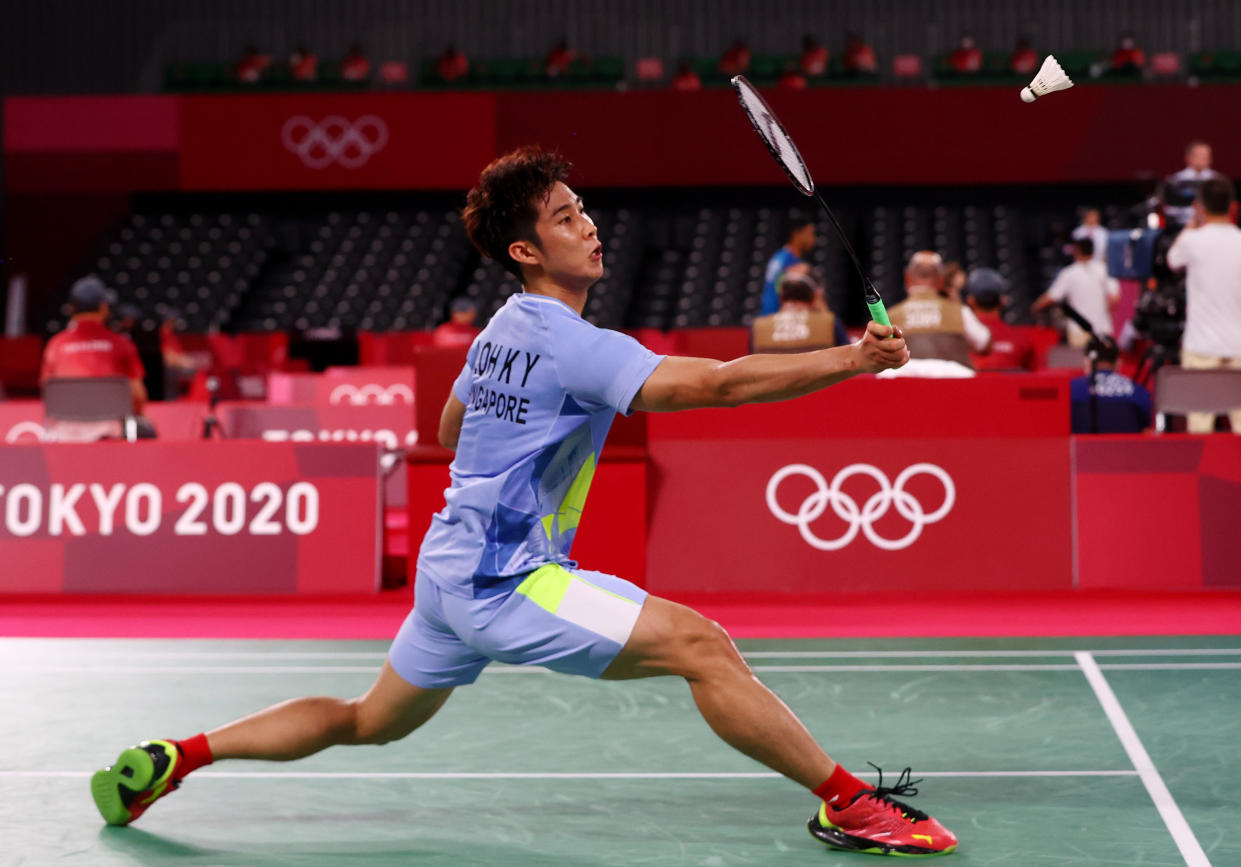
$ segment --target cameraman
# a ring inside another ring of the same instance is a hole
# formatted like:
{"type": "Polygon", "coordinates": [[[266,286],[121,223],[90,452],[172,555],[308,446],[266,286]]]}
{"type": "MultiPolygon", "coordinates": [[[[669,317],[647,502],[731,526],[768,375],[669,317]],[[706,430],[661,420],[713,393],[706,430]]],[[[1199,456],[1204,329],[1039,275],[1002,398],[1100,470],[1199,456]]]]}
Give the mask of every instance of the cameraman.
{"type": "Polygon", "coordinates": [[[1158,195],[1166,221],[1179,227],[1189,224],[1194,214],[1193,202],[1201,185],[1208,180],[1222,179],[1223,175],[1212,168],[1212,148],[1207,142],[1196,140],[1188,144],[1185,151],[1185,168],[1169,176],[1161,183],[1158,195]]]}
{"type": "MultiPolygon", "coordinates": [[[[1241,231],[1235,224],[1235,202],[1232,182],[1221,176],[1202,182],[1194,203],[1195,218],[1193,224],[1181,232],[1167,253],[1168,267],[1187,271],[1186,320],[1181,347],[1181,365],[1189,370],[1222,367],[1241,369],[1241,231]]],[[[1186,422],[1190,433],[1210,433],[1214,427],[1214,417],[1208,413],[1190,413],[1186,422]]],[[[1241,435],[1241,410],[1229,413],[1233,432],[1241,435]]]]}

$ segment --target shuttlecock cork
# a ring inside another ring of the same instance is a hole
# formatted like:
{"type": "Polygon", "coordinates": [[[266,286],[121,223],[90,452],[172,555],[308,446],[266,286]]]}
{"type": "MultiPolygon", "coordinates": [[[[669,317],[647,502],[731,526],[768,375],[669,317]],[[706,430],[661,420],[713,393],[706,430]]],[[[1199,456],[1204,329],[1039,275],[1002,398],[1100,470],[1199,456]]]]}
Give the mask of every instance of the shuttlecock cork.
{"type": "Polygon", "coordinates": [[[1022,100],[1027,103],[1032,103],[1038,98],[1053,92],[1064,90],[1072,87],[1074,83],[1057,61],[1054,56],[1048,55],[1030,85],[1022,89],[1020,95],[1022,100]]]}

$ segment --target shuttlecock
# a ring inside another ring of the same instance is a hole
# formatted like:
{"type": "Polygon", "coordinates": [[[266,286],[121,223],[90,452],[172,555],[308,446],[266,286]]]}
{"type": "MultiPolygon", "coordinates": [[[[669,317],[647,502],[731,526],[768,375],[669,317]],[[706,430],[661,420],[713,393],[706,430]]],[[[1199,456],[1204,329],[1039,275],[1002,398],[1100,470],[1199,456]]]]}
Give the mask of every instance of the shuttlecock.
{"type": "Polygon", "coordinates": [[[1032,103],[1038,98],[1047,94],[1072,87],[1074,83],[1057,61],[1054,56],[1048,55],[1030,85],[1022,89],[1020,95],[1022,100],[1027,103],[1032,103]]]}

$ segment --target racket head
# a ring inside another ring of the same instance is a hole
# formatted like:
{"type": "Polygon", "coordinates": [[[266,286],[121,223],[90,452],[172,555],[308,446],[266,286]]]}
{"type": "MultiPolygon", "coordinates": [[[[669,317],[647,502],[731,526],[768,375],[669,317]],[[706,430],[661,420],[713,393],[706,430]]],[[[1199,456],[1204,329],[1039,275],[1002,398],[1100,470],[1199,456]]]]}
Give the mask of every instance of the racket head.
{"type": "Polygon", "coordinates": [[[743,75],[736,75],[730,81],[737,93],[739,101],[750,122],[772,156],[781,167],[795,187],[807,197],[814,194],[814,182],[798,149],[780,121],[756,88],[743,75]]]}

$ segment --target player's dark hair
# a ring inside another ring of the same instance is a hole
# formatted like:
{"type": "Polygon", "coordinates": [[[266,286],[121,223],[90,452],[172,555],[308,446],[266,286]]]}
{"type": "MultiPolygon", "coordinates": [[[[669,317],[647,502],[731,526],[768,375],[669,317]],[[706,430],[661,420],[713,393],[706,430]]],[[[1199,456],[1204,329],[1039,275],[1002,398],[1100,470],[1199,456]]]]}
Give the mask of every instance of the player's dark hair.
{"type": "Polygon", "coordinates": [[[1095,251],[1095,246],[1093,240],[1087,236],[1073,240],[1073,245],[1082,256],[1088,257],[1092,257],[1095,251]]]}
{"type": "Polygon", "coordinates": [[[788,224],[787,237],[791,239],[793,235],[801,231],[806,227],[814,224],[814,220],[803,214],[796,214],[791,217],[788,224]]]}
{"type": "Polygon", "coordinates": [[[1209,214],[1218,216],[1227,214],[1234,200],[1234,192],[1232,180],[1224,178],[1213,178],[1202,182],[1198,192],[1198,197],[1205,211],[1209,214]]]}
{"type": "Polygon", "coordinates": [[[786,275],[780,282],[778,293],[781,302],[813,303],[815,295],[815,285],[806,275],[786,275]]]}
{"type": "Polygon", "coordinates": [[[535,229],[539,211],[537,203],[546,200],[555,184],[568,178],[572,164],[558,154],[546,152],[536,146],[525,146],[497,158],[483,170],[475,187],[468,192],[463,218],[468,237],[481,253],[499,263],[519,280],[523,279],[521,267],[508,253],[508,247],[516,241],[523,240],[540,246],[535,229]]]}
{"type": "Polygon", "coordinates": [[[1209,146],[1209,143],[1201,139],[1194,139],[1187,144],[1185,148],[1185,154],[1187,157],[1192,150],[1199,146],[1209,146]]]}

